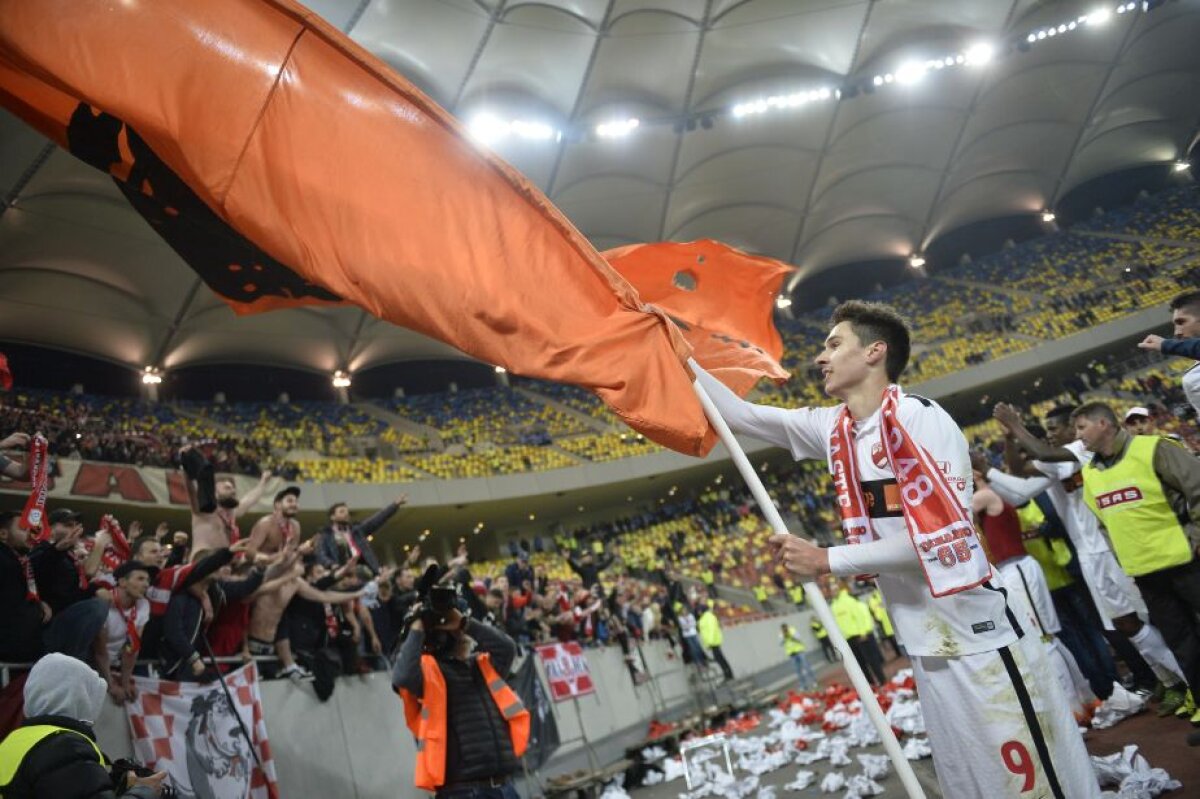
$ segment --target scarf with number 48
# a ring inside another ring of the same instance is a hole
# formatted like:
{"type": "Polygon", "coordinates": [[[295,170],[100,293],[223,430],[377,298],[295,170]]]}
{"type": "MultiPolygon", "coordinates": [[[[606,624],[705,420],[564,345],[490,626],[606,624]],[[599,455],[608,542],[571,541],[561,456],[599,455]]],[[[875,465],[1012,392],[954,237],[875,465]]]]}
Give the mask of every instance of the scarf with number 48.
{"type": "MultiPolygon", "coordinates": [[[[900,494],[903,515],[910,538],[919,558],[932,596],[941,597],[979,586],[991,578],[991,571],[971,520],[929,453],[912,439],[898,420],[900,388],[892,384],[886,390],[881,411],[882,450],[896,479],[900,494]]],[[[843,408],[831,435],[830,458],[846,542],[853,545],[876,539],[866,501],[862,491],[853,429],[854,421],[847,408],[843,408]]]]}

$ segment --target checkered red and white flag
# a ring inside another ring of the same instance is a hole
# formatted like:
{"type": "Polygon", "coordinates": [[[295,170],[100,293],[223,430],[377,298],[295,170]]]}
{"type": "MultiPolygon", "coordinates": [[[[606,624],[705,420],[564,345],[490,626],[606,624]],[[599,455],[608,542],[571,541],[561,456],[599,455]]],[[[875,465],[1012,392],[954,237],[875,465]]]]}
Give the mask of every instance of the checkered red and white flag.
{"type": "Polygon", "coordinates": [[[184,799],[279,799],[278,785],[262,712],[256,667],[251,663],[224,676],[236,708],[232,708],[220,684],[182,683],[150,678],[135,678],[138,696],[125,705],[130,725],[135,757],[157,771],[167,771],[169,780],[184,799]],[[240,716],[252,739],[262,765],[259,770],[234,712],[240,716]]]}

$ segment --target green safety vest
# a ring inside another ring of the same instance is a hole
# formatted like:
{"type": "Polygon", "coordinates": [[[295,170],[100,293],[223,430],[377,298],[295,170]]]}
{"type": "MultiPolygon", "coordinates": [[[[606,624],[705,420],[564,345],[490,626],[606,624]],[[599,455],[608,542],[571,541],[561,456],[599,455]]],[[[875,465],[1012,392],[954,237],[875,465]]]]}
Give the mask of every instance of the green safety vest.
{"type": "Polygon", "coordinates": [[[715,576],[712,570],[704,570],[700,575],[702,582],[709,587],[715,583],[715,576]]]}
{"type": "Polygon", "coordinates": [[[1156,436],[1134,436],[1130,442],[1123,457],[1111,467],[1101,470],[1090,463],[1082,469],[1085,501],[1107,527],[1115,555],[1125,572],[1135,577],[1189,563],[1193,557],[1190,542],[1179,519],[1170,505],[1153,467],[1154,452],[1161,439],[1156,436]]]}
{"type": "Polygon", "coordinates": [[[818,640],[822,640],[828,638],[828,632],[821,623],[821,622],[814,619],[811,622],[810,626],[815,636],[818,640]]]}
{"type": "Polygon", "coordinates": [[[867,606],[848,592],[844,590],[828,604],[843,635],[847,640],[870,634],[874,631],[874,622],[870,611],[867,606]]]}
{"type": "Polygon", "coordinates": [[[77,735],[87,741],[96,752],[99,764],[105,767],[110,765],[94,740],[79,731],[54,725],[34,725],[16,729],[7,736],[0,745],[0,794],[13,782],[22,763],[30,751],[42,741],[51,736],[63,733],[77,735]]]}
{"type": "Polygon", "coordinates": [[[792,586],[788,591],[790,598],[793,603],[798,605],[803,603],[805,598],[804,589],[800,586],[792,586]]]}
{"type": "Polygon", "coordinates": [[[881,593],[877,588],[868,598],[868,606],[874,619],[881,626],[884,637],[889,637],[894,635],[894,629],[886,610],[881,593]]]}
{"type": "Polygon", "coordinates": [[[1022,532],[1023,545],[1026,552],[1038,562],[1044,572],[1049,590],[1054,591],[1073,584],[1073,578],[1065,567],[1072,557],[1069,547],[1063,539],[1050,539],[1039,534],[1038,530],[1045,521],[1044,513],[1036,503],[1030,502],[1016,510],[1022,532]]]}
{"type": "Polygon", "coordinates": [[[797,638],[795,629],[789,627],[788,634],[783,639],[783,645],[785,650],[785,654],[790,657],[796,654],[806,651],[805,645],[797,638]]]}
{"type": "Polygon", "coordinates": [[[767,600],[768,592],[765,586],[760,585],[753,587],[753,593],[757,601],[761,603],[765,602],[767,600]]]}

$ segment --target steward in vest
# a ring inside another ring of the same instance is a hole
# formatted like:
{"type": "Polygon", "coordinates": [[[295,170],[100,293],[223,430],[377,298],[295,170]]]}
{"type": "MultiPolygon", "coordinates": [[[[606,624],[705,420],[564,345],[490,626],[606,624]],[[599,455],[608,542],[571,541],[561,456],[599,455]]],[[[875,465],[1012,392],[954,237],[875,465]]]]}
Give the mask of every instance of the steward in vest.
{"type": "Polygon", "coordinates": [[[902,654],[895,635],[894,629],[887,611],[880,589],[876,587],[869,596],[867,601],[868,607],[881,632],[882,637],[889,645],[898,658],[902,654]]]}
{"type": "Polygon", "coordinates": [[[1084,499],[1108,530],[1114,552],[1122,568],[1133,577],[1149,611],[1150,622],[1159,629],[1193,690],[1200,685],[1200,627],[1196,615],[1200,610],[1200,562],[1194,557],[1200,537],[1196,524],[1200,519],[1200,462],[1179,445],[1155,436],[1132,436],[1121,428],[1113,411],[1106,404],[1093,402],[1081,406],[1071,415],[1077,437],[1095,457],[1082,469],[1084,499]]]}
{"type": "Polygon", "coordinates": [[[700,574],[700,579],[706,587],[707,593],[710,598],[715,598],[717,595],[715,580],[715,574],[710,564],[706,565],[700,574]]]}
{"type": "MultiPolygon", "coordinates": [[[[759,604],[764,606],[768,599],[768,588],[765,582],[754,586],[752,590],[755,599],[759,604]]],[[[764,576],[763,581],[767,580],[764,576]]]]}
{"type": "Polygon", "coordinates": [[[799,606],[803,604],[805,600],[804,588],[799,584],[794,584],[789,581],[786,584],[786,591],[790,600],[794,605],[799,606]]]}
{"type": "Polygon", "coordinates": [[[160,796],[160,786],[166,774],[161,773],[145,778],[121,776],[122,788],[115,789],[109,761],[102,753],[96,741],[93,725],[102,708],[107,687],[105,681],[83,662],[62,654],[46,655],[32,667],[24,687],[26,720],[0,743],[0,794],[6,799],[117,799],[150,799],[160,796]]]}
{"type": "Polygon", "coordinates": [[[471,790],[474,797],[517,797],[510,780],[529,741],[530,713],[502,677],[508,673],[516,653],[516,644],[499,630],[469,618],[451,608],[444,621],[430,632],[424,631],[424,618],[414,621],[397,660],[392,682],[404,701],[406,720],[416,739],[415,787],[444,796],[471,790]]]}
{"type": "Polygon", "coordinates": [[[814,636],[822,648],[823,655],[828,662],[835,662],[838,658],[837,651],[830,640],[828,632],[820,621],[814,617],[810,622],[810,627],[814,636]]]}
{"type": "Polygon", "coordinates": [[[867,605],[850,593],[844,581],[831,575],[826,575],[821,584],[822,590],[829,602],[831,611],[843,635],[868,679],[876,687],[887,681],[883,666],[883,658],[874,635],[874,620],[867,605]]]}

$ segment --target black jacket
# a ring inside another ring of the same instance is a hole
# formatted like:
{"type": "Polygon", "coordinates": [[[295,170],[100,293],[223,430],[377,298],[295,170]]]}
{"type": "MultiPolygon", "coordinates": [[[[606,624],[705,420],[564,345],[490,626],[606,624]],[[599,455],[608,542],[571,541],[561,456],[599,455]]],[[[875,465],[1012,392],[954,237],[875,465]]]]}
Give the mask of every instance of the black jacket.
{"type": "Polygon", "coordinates": [[[41,599],[48,604],[56,615],[60,613],[70,605],[90,597],[88,590],[80,586],[80,574],[70,551],[58,550],[51,541],[43,541],[34,547],[29,555],[41,599]]]}
{"type": "Polygon", "coordinates": [[[115,792],[109,771],[98,761],[96,749],[84,737],[96,741],[92,726],[81,721],[63,716],[41,716],[27,719],[21,726],[50,725],[67,728],[76,732],[61,732],[45,738],[30,750],[22,762],[11,785],[4,793],[5,799],[115,799],[119,797],[149,797],[154,794],[147,787],[121,793],[115,792]]]}
{"type": "MultiPolygon", "coordinates": [[[[468,661],[438,657],[438,664],[446,683],[447,705],[447,755],[446,769],[447,783],[470,781],[511,775],[521,767],[514,753],[507,722],[500,712],[472,655],[468,661]]],[[[516,654],[516,645],[510,638],[495,628],[473,620],[468,622],[466,633],[477,643],[477,652],[490,654],[493,667],[498,674],[507,678],[516,654]]],[[[402,646],[393,677],[394,686],[408,690],[417,696],[423,696],[423,682],[420,661],[424,636],[422,631],[412,631],[402,646]]]]}
{"type": "MultiPolygon", "coordinates": [[[[361,562],[369,567],[374,575],[381,571],[380,563],[368,540],[368,536],[378,530],[396,513],[400,506],[395,503],[391,503],[363,521],[350,525],[350,536],[362,554],[361,562]]],[[[347,558],[343,558],[331,525],[327,525],[314,537],[315,555],[318,562],[330,569],[335,569],[343,564],[347,558]]]]}
{"type": "Polygon", "coordinates": [[[24,570],[17,552],[6,544],[0,544],[0,660],[10,662],[28,662],[36,660],[42,653],[41,639],[42,609],[38,602],[27,599],[27,587],[24,570]]]}
{"type": "Polygon", "coordinates": [[[590,563],[586,563],[581,560],[577,560],[572,557],[568,557],[568,564],[579,576],[584,587],[588,589],[599,583],[599,574],[610,566],[614,559],[610,554],[597,557],[595,555],[590,563]]]}
{"type": "MultiPolygon", "coordinates": [[[[184,668],[193,658],[202,655],[197,646],[202,635],[203,607],[201,600],[189,591],[183,591],[173,595],[163,620],[160,650],[164,673],[172,680],[193,680],[190,669],[184,668]]],[[[208,589],[215,619],[225,604],[246,599],[262,584],[264,573],[256,568],[247,579],[234,581],[218,580],[211,584],[208,589]]]]}

